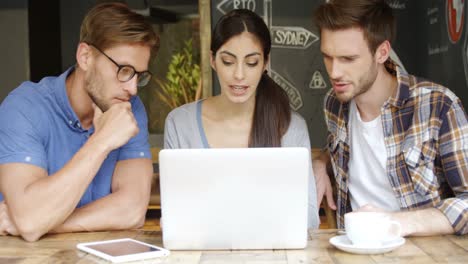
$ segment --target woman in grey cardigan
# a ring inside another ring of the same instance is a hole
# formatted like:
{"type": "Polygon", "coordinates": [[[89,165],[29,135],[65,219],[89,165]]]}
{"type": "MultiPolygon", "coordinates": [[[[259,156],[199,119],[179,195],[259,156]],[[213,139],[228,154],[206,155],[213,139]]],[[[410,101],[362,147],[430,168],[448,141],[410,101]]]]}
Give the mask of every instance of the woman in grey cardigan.
{"type": "MultiPolygon", "coordinates": [[[[310,150],[309,136],[305,120],[301,116],[290,109],[288,96],[267,74],[266,69],[271,47],[270,33],[262,18],[253,12],[243,9],[238,9],[230,12],[221,17],[214,29],[212,36],[211,51],[211,66],[216,71],[221,87],[221,94],[176,108],[168,116],[165,123],[164,148],[219,148],[242,147],[305,147],[310,150]]],[[[319,223],[316,194],[315,181],[311,171],[309,182],[309,202],[308,227],[317,228],[319,223]]]]}

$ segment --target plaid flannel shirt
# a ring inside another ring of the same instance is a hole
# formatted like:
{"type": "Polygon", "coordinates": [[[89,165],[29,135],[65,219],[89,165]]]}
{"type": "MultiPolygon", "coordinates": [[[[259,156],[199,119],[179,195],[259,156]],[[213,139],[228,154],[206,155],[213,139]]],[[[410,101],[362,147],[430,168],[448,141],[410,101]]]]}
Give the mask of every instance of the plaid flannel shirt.
{"type": "MultiPolygon", "coordinates": [[[[387,70],[398,78],[398,87],[395,92],[384,104],[381,108],[381,116],[387,156],[386,173],[402,211],[433,207],[438,209],[447,217],[457,234],[461,235],[468,233],[468,127],[467,116],[460,101],[453,92],[442,86],[402,72],[389,60],[386,65],[387,70]]],[[[328,147],[337,187],[337,224],[339,228],[344,228],[344,214],[351,211],[348,189],[349,135],[348,137],[349,103],[340,103],[332,89],[325,97],[325,117],[328,128],[328,147]]]]}

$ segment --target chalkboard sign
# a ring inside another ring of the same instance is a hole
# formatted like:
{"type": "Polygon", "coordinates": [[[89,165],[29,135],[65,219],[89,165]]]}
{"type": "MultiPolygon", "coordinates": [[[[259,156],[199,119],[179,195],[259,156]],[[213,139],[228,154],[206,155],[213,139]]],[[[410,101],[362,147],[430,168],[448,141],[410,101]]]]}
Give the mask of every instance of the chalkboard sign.
{"type": "Polygon", "coordinates": [[[466,13],[468,6],[467,0],[406,0],[392,1],[387,1],[392,7],[397,17],[397,37],[394,46],[406,68],[410,73],[423,77],[443,85],[456,93],[466,107],[468,103],[468,56],[468,42],[466,13]]]}
{"type": "MultiPolygon", "coordinates": [[[[270,29],[272,40],[272,47],[269,74],[289,95],[291,107],[306,119],[309,129],[309,133],[312,147],[323,147],[326,141],[326,128],[323,115],[323,100],[325,93],[329,90],[330,85],[320,51],[320,43],[318,34],[312,19],[312,12],[325,1],[313,1],[309,0],[297,1],[271,0],[211,0],[212,22],[212,28],[223,14],[233,9],[244,8],[251,10],[262,16],[270,29]]],[[[218,94],[221,89],[214,73],[214,94],[218,94]]]]}

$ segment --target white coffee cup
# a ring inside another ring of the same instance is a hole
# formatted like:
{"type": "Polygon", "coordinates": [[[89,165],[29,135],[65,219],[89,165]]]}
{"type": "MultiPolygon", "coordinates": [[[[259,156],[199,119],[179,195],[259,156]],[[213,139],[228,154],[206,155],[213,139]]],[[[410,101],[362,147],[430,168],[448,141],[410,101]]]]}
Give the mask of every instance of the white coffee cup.
{"type": "Polygon", "coordinates": [[[384,243],[401,237],[401,227],[400,223],[392,220],[385,214],[376,212],[353,212],[345,214],[344,218],[345,224],[346,234],[348,238],[353,244],[353,245],[365,247],[376,247],[380,246],[384,243]]]}

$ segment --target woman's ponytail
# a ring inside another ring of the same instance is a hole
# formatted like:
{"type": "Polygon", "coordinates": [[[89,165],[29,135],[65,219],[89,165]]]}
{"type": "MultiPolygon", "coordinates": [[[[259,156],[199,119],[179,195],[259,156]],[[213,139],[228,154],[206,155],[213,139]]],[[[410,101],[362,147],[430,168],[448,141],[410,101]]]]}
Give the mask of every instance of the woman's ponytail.
{"type": "Polygon", "coordinates": [[[249,139],[249,147],[281,147],[281,139],[288,129],[291,119],[291,111],[289,103],[289,99],[285,91],[269,77],[266,71],[265,71],[262,76],[257,89],[255,108],[252,123],[252,127],[249,139]]]}

